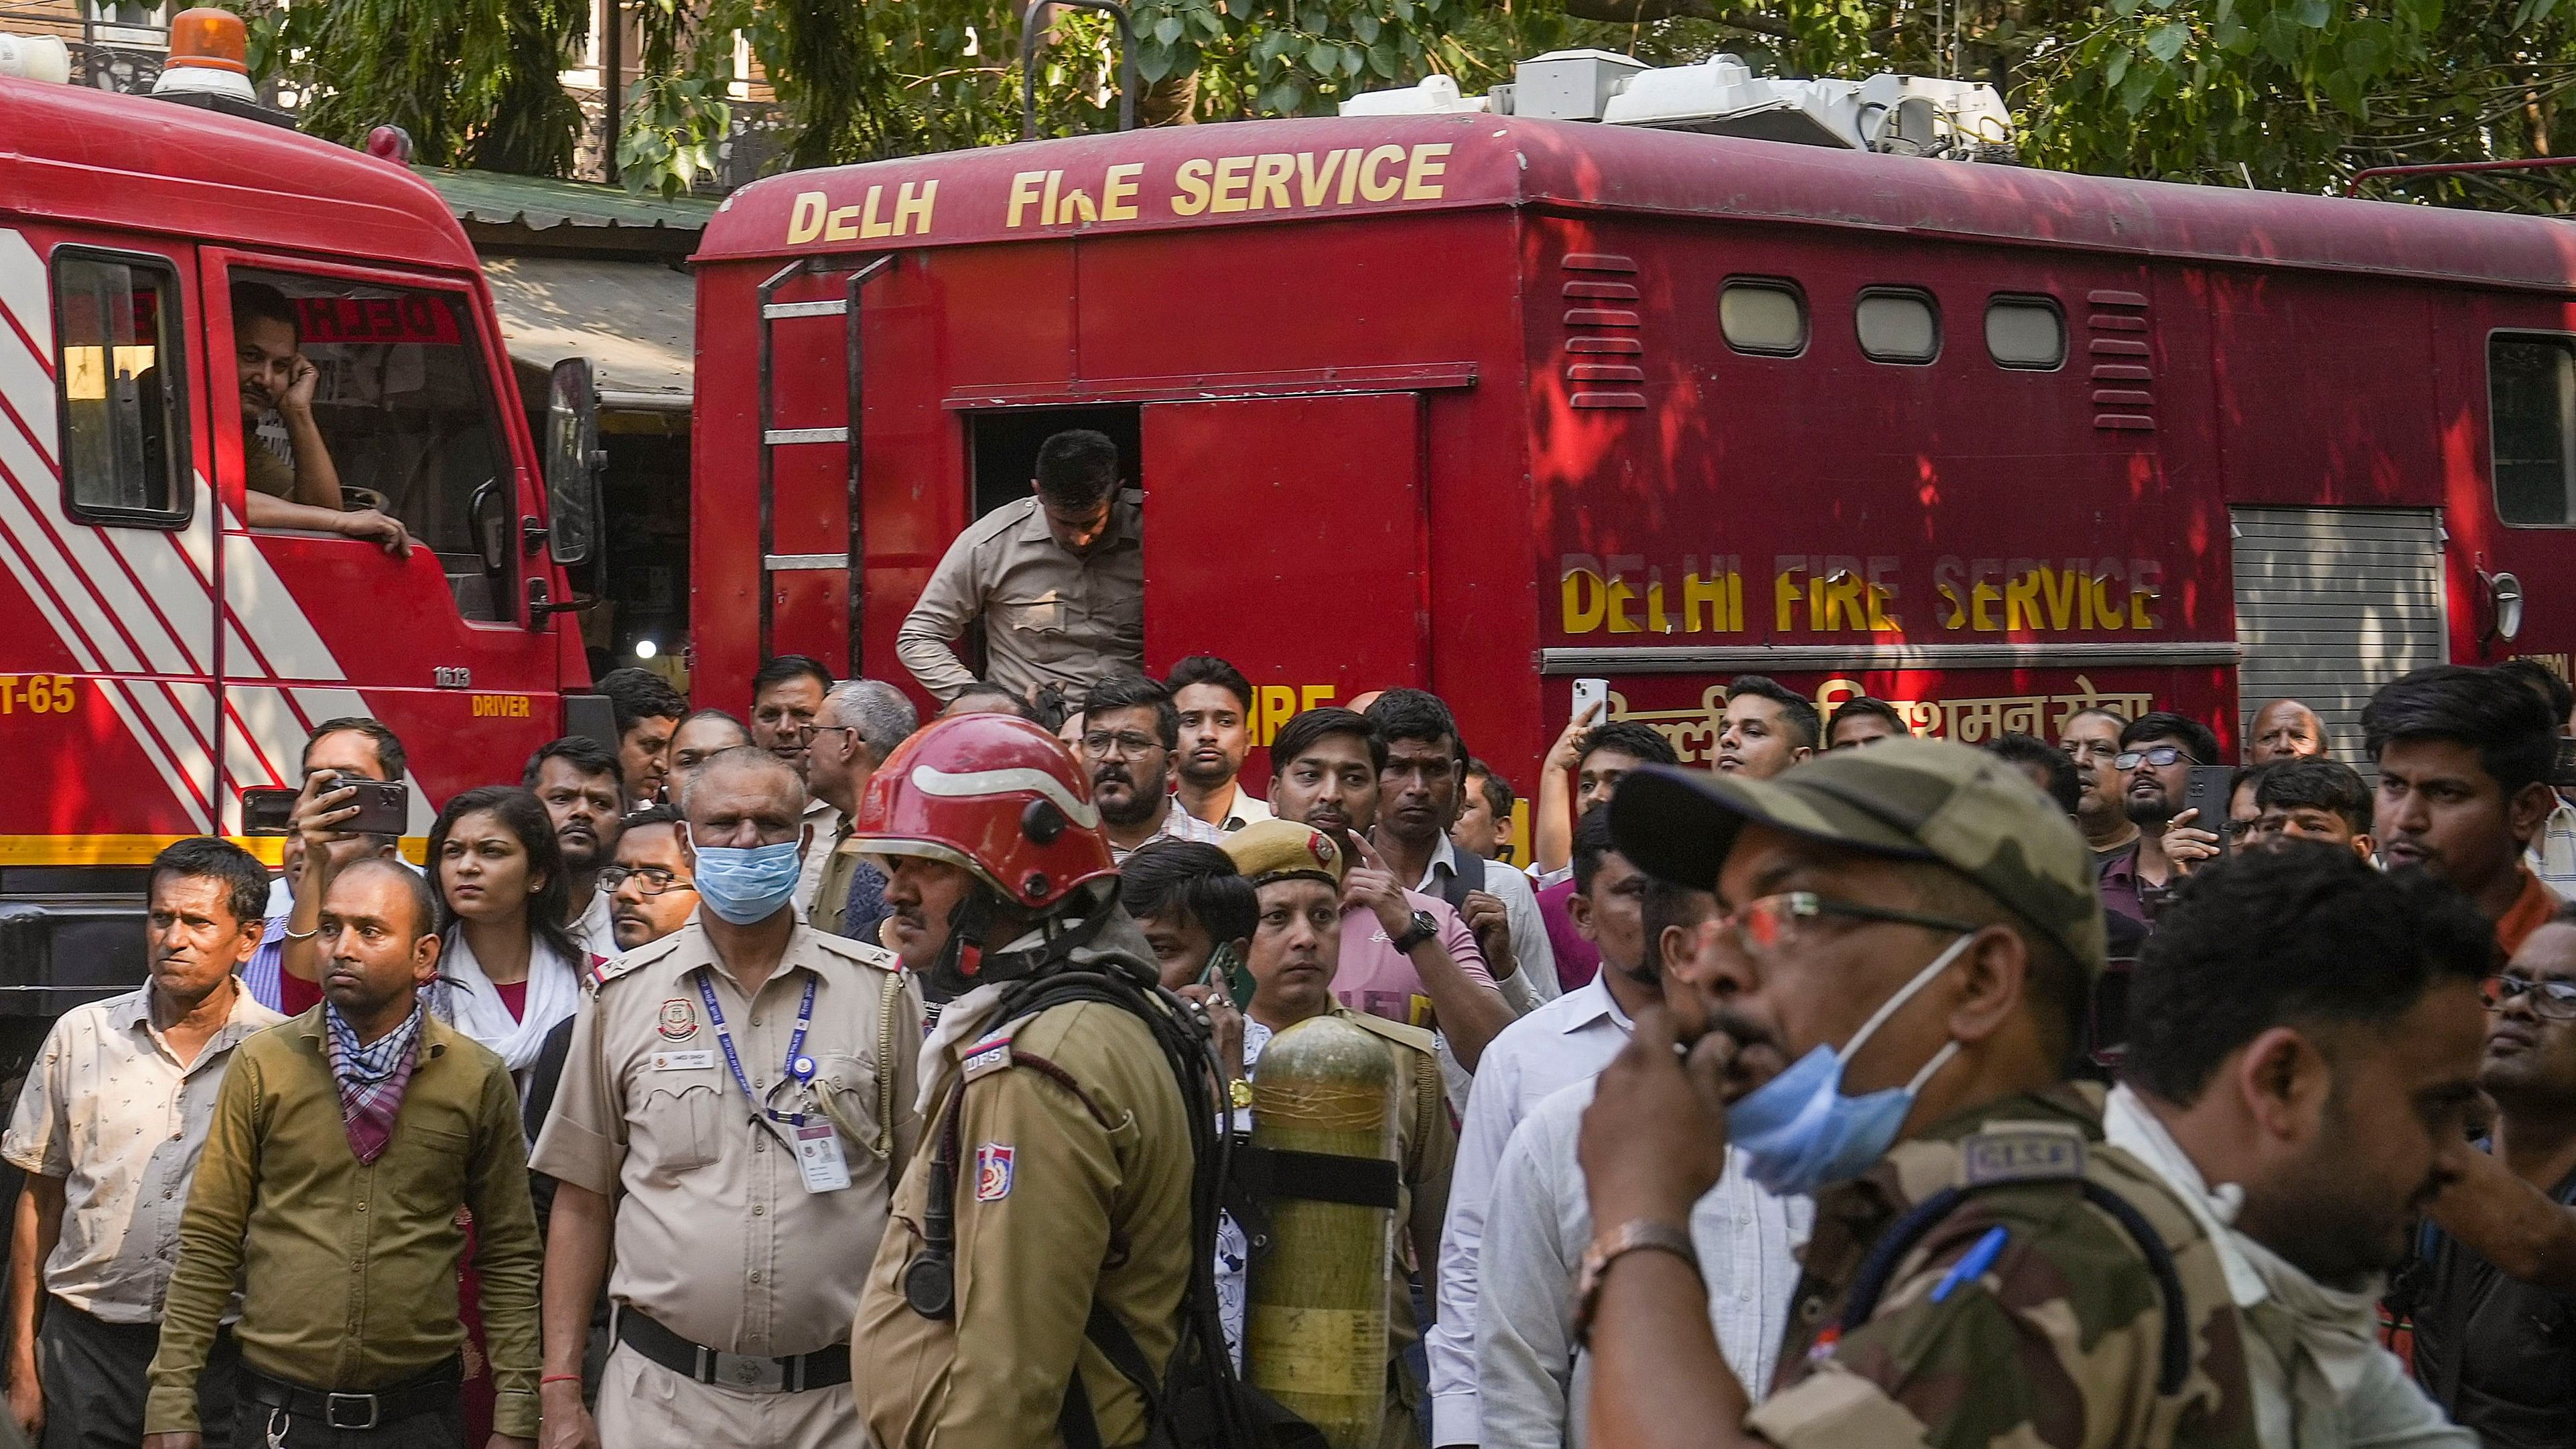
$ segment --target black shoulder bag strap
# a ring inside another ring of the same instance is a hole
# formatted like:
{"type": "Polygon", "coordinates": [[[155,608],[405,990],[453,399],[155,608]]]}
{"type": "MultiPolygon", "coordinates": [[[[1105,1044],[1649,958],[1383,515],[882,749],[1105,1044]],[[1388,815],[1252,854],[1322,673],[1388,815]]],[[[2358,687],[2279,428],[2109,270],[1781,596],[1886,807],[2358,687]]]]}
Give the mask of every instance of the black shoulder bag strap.
{"type": "Polygon", "coordinates": [[[1455,858],[1454,869],[1444,878],[1439,878],[1440,898],[1463,915],[1465,900],[1469,893],[1485,890],[1484,858],[1474,852],[1452,845],[1455,858]]]}

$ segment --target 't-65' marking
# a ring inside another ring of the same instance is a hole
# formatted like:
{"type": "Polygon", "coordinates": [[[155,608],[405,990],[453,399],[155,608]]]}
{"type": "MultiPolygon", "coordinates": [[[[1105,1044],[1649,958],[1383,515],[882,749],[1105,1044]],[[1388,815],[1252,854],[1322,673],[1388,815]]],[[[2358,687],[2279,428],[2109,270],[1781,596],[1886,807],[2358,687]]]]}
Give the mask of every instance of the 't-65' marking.
{"type": "Polygon", "coordinates": [[[0,675],[0,716],[22,711],[34,714],[71,713],[78,704],[74,677],[45,675],[15,676],[0,675]]]}

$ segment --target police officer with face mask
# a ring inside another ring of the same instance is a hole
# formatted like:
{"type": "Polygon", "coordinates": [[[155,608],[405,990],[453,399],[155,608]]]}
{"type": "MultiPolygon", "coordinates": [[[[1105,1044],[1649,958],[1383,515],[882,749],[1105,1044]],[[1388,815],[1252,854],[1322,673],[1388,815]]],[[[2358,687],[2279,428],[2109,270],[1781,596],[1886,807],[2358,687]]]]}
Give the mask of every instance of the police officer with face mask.
{"type": "Polygon", "coordinates": [[[1758,1445],[1866,1449],[1889,1445],[2254,1449],[2254,1419],[2241,1320],[2210,1237],[2154,1170],[2103,1142],[2101,1089],[2065,1082],[2062,1069],[2104,960],[2104,927],[2085,846],[2066,819],[2010,762],[1947,742],[1902,740],[1818,757],[1767,782],[1649,767],[1623,780],[1609,817],[1620,852],[1649,873],[1715,891],[1722,914],[1666,975],[1687,988],[1639,1015],[1630,1045],[1599,1079],[1578,1147],[1596,1231],[1577,1285],[1593,1363],[1590,1437],[1634,1449],[1758,1445]],[[1769,1393],[1737,1382],[1714,1345],[1686,1218],[1733,1145],[1765,1188],[1815,1197],[1815,1223],[1769,1393]]]}
{"type": "Polygon", "coordinates": [[[680,931],[614,960],[576,1026],[556,1099],[531,1164],[557,1180],[543,1290],[544,1365],[540,1397],[550,1445],[616,1445],[620,1449],[847,1445],[864,1441],[847,1336],[895,1183],[918,1143],[915,1070],[923,1007],[892,952],[815,931],[798,921],[792,902],[805,835],[803,788],[791,768],[768,751],[743,746],[711,756],[683,791],[689,865],[702,908],[680,931]],[[616,1347],[606,1366],[596,1424],[582,1406],[582,1357],[596,1295],[611,1255],[616,1347]]]}

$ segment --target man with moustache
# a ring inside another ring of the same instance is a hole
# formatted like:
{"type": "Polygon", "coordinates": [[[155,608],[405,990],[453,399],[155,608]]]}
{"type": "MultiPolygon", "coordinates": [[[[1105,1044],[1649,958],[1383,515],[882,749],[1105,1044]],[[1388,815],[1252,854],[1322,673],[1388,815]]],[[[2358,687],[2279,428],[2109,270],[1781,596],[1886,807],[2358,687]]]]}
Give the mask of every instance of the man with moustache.
{"type": "Polygon", "coordinates": [[[2214,823],[2178,818],[2192,766],[2217,763],[2217,739],[2207,727],[2177,713],[2150,712],[2122,727],[2118,753],[2111,763],[2121,785],[2123,807],[2139,832],[2132,844],[2103,862],[2099,879],[2105,908],[2150,923],[2163,894],[2198,862],[2217,855],[2214,823]]]}
{"type": "Polygon", "coordinates": [[[629,666],[611,670],[599,676],[594,688],[612,702],[613,723],[618,733],[617,757],[627,800],[639,806],[660,800],[668,777],[670,740],[682,718],[689,713],[685,702],[660,676],[639,667],[629,666]]]}
{"type": "Polygon", "coordinates": [[[708,759],[724,750],[755,743],[751,732],[740,720],[720,709],[703,709],[686,716],[672,734],[669,747],[670,765],[661,799],[676,804],[686,786],[708,759]]]}
{"type": "Polygon", "coordinates": [[[1238,776],[1251,743],[1252,686],[1237,668],[1215,655],[1193,655],[1176,662],[1164,682],[1178,714],[1181,739],[1176,797],[1184,811],[1229,833],[1272,816],[1265,801],[1243,788],[1238,776]]]}
{"type": "Polygon", "coordinates": [[[2243,763],[2251,767],[2284,760],[2330,758],[2326,727],[2314,711],[2302,702],[2286,698],[2270,701],[2256,712],[2246,732],[2243,763]]]}
{"type": "MultiPolygon", "coordinates": [[[[801,783],[808,779],[810,728],[835,680],[820,662],[803,654],[783,654],[763,662],[752,679],[751,743],[770,751],[792,767],[801,783]]],[[[799,911],[812,913],[829,853],[817,845],[837,839],[841,822],[829,801],[808,792],[805,822],[812,827],[808,849],[802,862],[795,903],[799,911]]]]}
{"type": "Polygon", "coordinates": [[[1183,808],[1173,794],[1174,753],[1179,741],[1179,716],[1168,690],[1140,674],[1114,674],[1093,684],[1088,694],[1076,751],[1090,782],[1114,864],[1151,840],[1171,838],[1216,845],[1226,832],[1183,808]]]}
{"type": "Polygon", "coordinates": [[[2064,722],[2058,744],[2077,767],[2080,789],[2075,821],[2099,864],[2114,858],[2136,843],[2139,828],[2126,811],[2124,778],[2112,763],[2120,752],[2120,736],[2127,723],[2126,717],[2105,709],[2094,708],[2077,711],[2064,722]]]}
{"type": "Polygon", "coordinates": [[[2487,924],[2458,892],[2419,871],[2378,872],[2343,847],[2293,839],[2198,871],[2160,918],[2131,986],[2128,1041],[2104,1116],[2105,1141],[2154,1169],[2209,1235],[2241,1322],[2258,1438],[2281,1449],[2353,1445],[2476,1446],[2473,1436],[2449,1424],[2376,1337],[2385,1274],[2407,1256],[2411,1222],[2472,1158],[2464,1128],[2475,1101],[2485,1019],[2477,987],[2494,957],[2487,924]]]}
{"type": "MultiPolygon", "coordinates": [[[[12,1418],[29,1437],[60,1449],[121,1449],[140,1440],[150,1365],[188,1191],[234,1051],[244,1039],[284,1018],[251,999],[234,974],[259,941],[268,882],[265,868],[242,848],[218,838],[177,841],[156,855],[147,878],[148,983],[135,992],[75,1008],[54,1022],[20,1096],[0,1154],[25,1173],[9,1270],[8,1394],[12,1418]]],[[[220,1331],[198,1390],[200,1412],[218,1445],[228,1442],[236,1355],[229,1332],[220,1331]]]]}
{"type": "Polygon", "coordinates": [[[1596,1234],[1579,1275],[1577,1334],[1589,1333],[1592,1442],[1636,1449],[1710,1445],[1846,1446],[2082,1443],[2100,1449],[2255,1444],[2241,1325],[2208,1233],[2148,1168],[2101,1142],[2099,1091],[2063,1081],[2079,1007],[2104,969],[2103,929],[2082,839],[2009,761],[1946,741],[1892,740],[1865,750],[1831,752],[1769,781],[1650,769],[1623,782],[1610,818],[1619,851],[1662,879],[1712,882],[1721,915],[1695,955],[1709,1017],[1690,998],[1639,1013],[1631,1042],[1598,1079],[1578,1142],[1596,1234]],[[1708,1289],[1686,1224],[1694,1204],[1720,1179],[1732,1145],[1757,1184],[1818,1199],[1770,1395],[1759,1403],[1727,1364],[1708,1323],[1708,1289]]]}
{"type": "Polygon", "coordinates": [[[1332,838],[1350,866],[1343,877],[1343,934],[1333,992],[1343,1004],[1386,1019],[1433,1027],[1442,1033],[1459,1064],[1471,1074],[1486,1044],[1514,1018],[1466,924],[1445,902],[1403,888],[1365,838],[1375,821],[1389,748],[1373,722],[1355,711],[1325,706],[1292,717],[1273,738],[1270,801],[1275,817],[1313,826],[1332,838]]]}
{"type": "Polygon", "coordinates": [[[2548,708],[2528,686],[2497,671],[2442,664],[2415,671],[2380,688],[2361,714],[2366,749],[2378,768],[2373,825],[2382,860],[2389,867],[2419,865],[2465,893],[2495,925],[2498,944],[2508,956],[2559,908],[2557,897],[2524,862],[2524,847],[2557,803],[2547,780],[2554,766],[2558,731],[2548,708]]]}
{"type": "Polygon", "coordinates": [[[498,1397],[489,1449],[529,1449],[537,1436],[537,1275],[541,1251],[532,1213],[517,1089],[501,1058],[427,1013],[419,991],[436,977],[440,940],[428,883],[394,862],[366,858],[335,874],[321,904],[324,1004],[237,1047],[184,1215],[145,1415],[143,1449],[201,1449],[198,1388],[226,1303],[242,1292],[236,1339],[242,1352],[231,1443],[273,1449],[338,1449],[357,1433],[378,1449],[461,1449],[465,1442],[458,1287],[470,1214],[483,1329],[498,1397]]]}
{"type": "Polygon", "coordinates": [[[2481,1083],[2497,1110],[2483,1153],[2473,1154],[2462,1184],[2435,1200],[2423,1254],[2429,1278],[2413,1311],[2415,1371],[2455,1420],[2491,1449],[2550,1449],[2576,1442],[2576,1284],[2568,1281],[2568,1239],[2576,1234],[2576,913],[2564,910],[2528,935],[2504,971],[2487,985],[2489,1011],[2481,1083]]]}
{"type": "Polygon", "coordinates": [[[586,958],[576,965],[615,954],[610,902],[599,884],[600,874],[614,856],[626,804],[619,758],[587,737],[568,736],[543,744],[529,760],[521,781],[543,804],[555,829],[570,892],[566,930],[586,958]]]}

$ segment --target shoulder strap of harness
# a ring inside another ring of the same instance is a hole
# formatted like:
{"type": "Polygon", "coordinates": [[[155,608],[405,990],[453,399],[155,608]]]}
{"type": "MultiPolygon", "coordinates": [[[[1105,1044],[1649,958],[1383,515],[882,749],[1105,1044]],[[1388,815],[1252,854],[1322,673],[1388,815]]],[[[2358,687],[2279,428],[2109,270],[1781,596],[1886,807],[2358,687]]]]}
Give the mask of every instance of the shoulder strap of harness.
{"type": "MultiPolygon", "coordinates": [[[[2173,1255],[2155,1228],[2137,1208],[2109,1188],[2086,1178],[2071,1180],[2087,1201],[2111,1216],[2137,1245],[2157,1283],[2164,1303],[2157,1393],[2168,1397],[2180,1391],[2189,1374],[2192,1325],[2187,1316],[2188,1304],[2173,1255]]],[[[1850,1335],[1869,1320],[1900,1263],[1913,1247],[1975,1192],[2016,1184],[2024,1180],[2004,1179],[1944,1188],[1914,1206],[1883,1234],[1861,1264],[1837,1330],[1850,1335]]]]}

